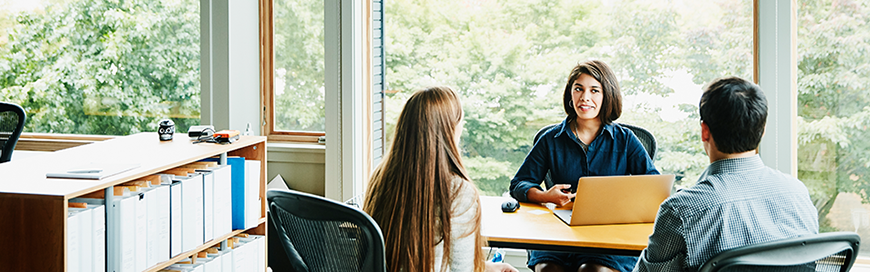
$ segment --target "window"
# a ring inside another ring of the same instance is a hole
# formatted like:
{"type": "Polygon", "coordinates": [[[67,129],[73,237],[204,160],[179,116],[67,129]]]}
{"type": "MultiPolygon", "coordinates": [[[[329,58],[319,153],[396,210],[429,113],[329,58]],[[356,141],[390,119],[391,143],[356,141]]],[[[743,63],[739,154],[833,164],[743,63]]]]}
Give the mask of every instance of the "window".
{"type": "Polygon", "coordinates": [[[298,135],[321,136],[325,130],[325,102],[324,27],[324,0],[273,0],[272,16],[274,33],[272,37],[274,56],[272,99],[271,121],[266,122],[271,135],[298,135]]]}
{"type": "MultiPolygon", "coordinates": [[[[870,129],[870,93],[866,86],[870,85],[870,30],[867,26],[870,21],[870,3],[863,1],[846,2],[823,0],[798,0],[797,4],[798,64],[798,177],[806,184],[819,211],[820,228],[822,232],[837,231],[855,231],[864,239],[870,239],[870,185],[870,129]]],[[[868,256],[868,250],[860,250],[862,256],[868,256]]]]}
{"type": "Polygon", "coordinates": [[[86,0],[14,0],[0,2],[0,100],[13,102],[21,105],[28,114],[25,132],[116,135],[124,135],[145,131],[156,131],[159,120],[169,118],[175,121],[178,131],[186,131],[189,126],[200,124],[200,21],[198,0],[130,1],[86,0]]]}
{"type": "Polygon", "coordinates": [[[580,60],[597,59],[607,62],[617,74],[624,97],[623,116],[616,121],[643,126],[654,134],[658,142],[655,164],[661,172],[678,175],[678,186],[691,186],[709,163],[700,141],[697,108],[702,85],[716,78],[730,75],[752,79],[753,21],[752,0],[688,1],[455,1],[433,3],[408,1],[391,2],[385,6],[387,73],[386,102],[387,140],[391,141],[396,119],[405,101],[413,91],[432,84],[443,84],[455,88],[462,97],[466,123],[461,141],[464,149],[464,162],[472,179],[485,195],[502,195],[531,147],[534,134],[544,126],[562,121],[565,117],[560,98],[569,72],[580,60]]]}

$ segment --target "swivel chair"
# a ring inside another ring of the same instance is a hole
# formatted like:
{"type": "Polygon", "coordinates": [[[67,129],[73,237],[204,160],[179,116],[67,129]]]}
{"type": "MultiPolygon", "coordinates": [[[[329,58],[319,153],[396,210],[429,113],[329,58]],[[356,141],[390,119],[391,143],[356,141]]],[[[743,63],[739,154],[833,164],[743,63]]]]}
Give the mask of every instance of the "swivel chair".
{"type": "Polygon", "coordinates": [[[17,104],[6,102],[0,102],[0,164],[11,160],[12,153],[22,132],[26,119],[26,115],[23,109],[17,104]]]}

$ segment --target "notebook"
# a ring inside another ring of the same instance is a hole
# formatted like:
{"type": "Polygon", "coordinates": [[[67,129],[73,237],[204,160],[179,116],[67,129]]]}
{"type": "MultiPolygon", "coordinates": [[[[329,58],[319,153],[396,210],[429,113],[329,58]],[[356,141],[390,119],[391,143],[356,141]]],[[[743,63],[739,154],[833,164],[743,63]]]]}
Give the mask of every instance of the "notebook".
{"type": "Polygon", "coordinates": [[[643,223],[653,223],[657,214],[659,206],[671,193],[675,175],[643,175],[583,177],[578,180],[575,199],[572,210],[554,210],[554,214],[567,224],[572,226],[587,225],[616,224],[643,223]]]}
{"type": "Polygon", "coordinates": [[[99,180],[111,176],[139,167],[139,164],[135,163],[89,163],[68,169],[62,169],[57,171],[46,173],[46,178],[59,178],[82,179],[88,179],[99,180]]]}

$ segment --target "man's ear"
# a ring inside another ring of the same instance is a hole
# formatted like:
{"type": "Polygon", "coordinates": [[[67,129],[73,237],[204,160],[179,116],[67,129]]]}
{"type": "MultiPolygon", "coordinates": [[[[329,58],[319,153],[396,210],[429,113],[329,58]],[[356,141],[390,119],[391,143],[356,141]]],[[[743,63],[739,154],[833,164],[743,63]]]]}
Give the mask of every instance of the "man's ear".
{"type": "Polygon", "coordinates": [[[701,124],[701,136],[702,142],[708,142],[710,141],[711,133],[707,124],[702,121],[701,120],[700,126],[701,124]]]}

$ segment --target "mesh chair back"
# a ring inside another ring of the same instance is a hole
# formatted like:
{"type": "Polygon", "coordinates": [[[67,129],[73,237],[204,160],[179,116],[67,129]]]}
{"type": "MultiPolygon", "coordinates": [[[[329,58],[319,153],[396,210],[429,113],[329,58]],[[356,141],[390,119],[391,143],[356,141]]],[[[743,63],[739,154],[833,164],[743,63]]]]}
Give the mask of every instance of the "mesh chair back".
{"type": "MultiPolygon", "coordinates": [[[[621,123],[619,125],[629,129],[635,134],[649,155],[651,159],[654,159],[657,147],[656,141],[654,136],[647,130],[643,128],[637,126],[621,123]]],[[[537,142],[544,133],[552,128],[558,124],[552,124],[544,127],[537,132],[532,143],[536,144],[537,142]]],[[[548,172],[544,180],[545,186],[548,188],[554,185],[550,173],[548,172]]]]}
{"type": "Polygon", "coordinates": [[[0,164],[11,160],[12,153],[16,145],[24,126],[26,115],[23,109],[16,104],[4,102],[0,102],[0,164]]]}
{"type": "Polygon", "coordinates": [[[651,159],[654,159],[657,147],[656,141],[654,136],[647,130],[643,128],[633,125],[628,124],[620,123],[620,125],[631,130],[636,136],[642,144],[651,159]]]}
{"type": "Polygon", "coordinates": [[[811,235],[736,248],[722,252],[702,265],[699,271],[703,272],[728,271],[849,271],[858,253],[860,238],[856,233],[848,232],[834,232],[811,235]]]}
{"type": "Polygon", "coordinates": [[[332,200],[296,191],[268,190],[267,197],[270,208],[270,220],[274,221],[277,233],[269,236],[280,240],[289,261],[295,271],[385,271],[384,242],[380,229],[370,217],[360,210],[332,200]]]}

